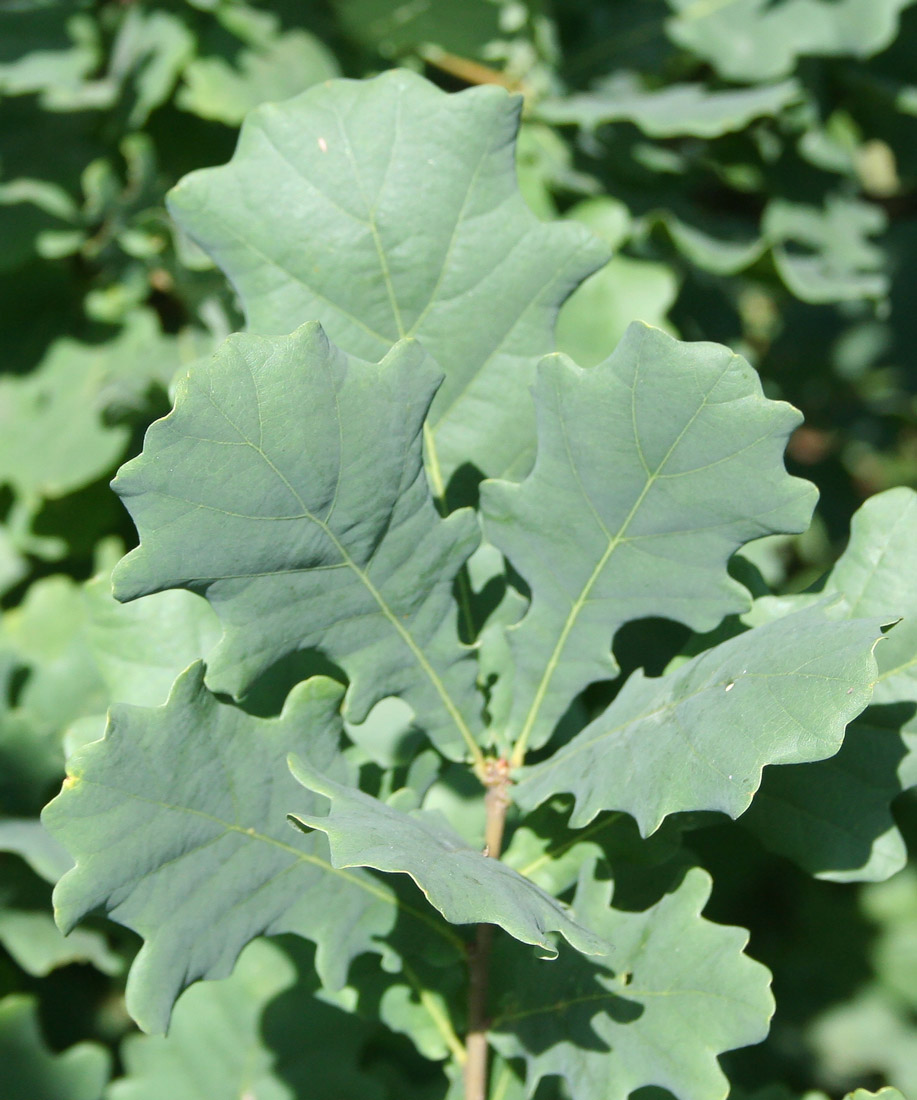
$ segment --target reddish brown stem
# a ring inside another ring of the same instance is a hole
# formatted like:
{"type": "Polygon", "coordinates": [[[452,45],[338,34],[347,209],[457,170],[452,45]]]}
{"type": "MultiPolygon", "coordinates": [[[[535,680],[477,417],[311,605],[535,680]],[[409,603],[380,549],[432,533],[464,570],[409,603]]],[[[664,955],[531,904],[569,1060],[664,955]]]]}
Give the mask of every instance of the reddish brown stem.
{"type": "MultiPolygon", "coordinates": [[[[481,923],[477,926],[475,943],[469,957],[468,1031],[466,1039],[465,1088],[465,1100],[486,1100],[488,1069],[488,1050],[487,1035],[489,1020],[487,1008],[490,962],[494,925],[481,923]]],[[[485,799],[486,815],[484,857],[499,859],[507,810],[509,805],[510,765],[505,759],[490,759],[485,762],[483,781],[487,790],[485,799]]]]}

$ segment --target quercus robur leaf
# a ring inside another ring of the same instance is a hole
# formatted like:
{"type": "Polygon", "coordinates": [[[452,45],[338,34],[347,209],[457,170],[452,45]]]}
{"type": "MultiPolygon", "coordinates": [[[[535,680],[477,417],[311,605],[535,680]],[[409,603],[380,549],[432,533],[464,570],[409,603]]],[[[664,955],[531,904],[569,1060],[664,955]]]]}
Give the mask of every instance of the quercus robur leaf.
{"type": "Polygon", "coordinates": [[[609,908],[610,883],[595,877],[593,863],[582,871],[574,905],[615,947],[608,960],[573,956],[560,965],[536,971],[518,952],[498,951],[491,979],[496,998],[490,1041],[507,1058],[523,1058],[527,1066],[527,1095],[532,1097],[541,1078],[556,1075],[566,1079],[571,1100],[594,1100],[598,1097],[623,1097],[646,1085],[667,1089],[681,1100],[723,1100],[730,1087],[716,1060],[718,1053],[764,1039],[773,1008],[768,970],[742,953],[747,937],[745,930],[713,924],[699,915],[712,888],[709,876],[698,868],[690,871],[680,887],[645,912],[624,912],[609,908]]]}
{"type": "Polygon", "coordinates": [[[575,921],[561,903],[507,865],[468,846],[442,815],[434,811],[404,813],[355,788],[335,782],[301,759],[290,758],[292,775],[308,790],[324,796],[332,802],[328,816],[290,815],[293,823],[308,830],[319,830],[327,834],[335,867],[369,866],[383,871],[408,873],[431,903],[453,924],[486,922],[499,925],[516,938],[544,949],[552,959],[558,951],[546,933],[559,930],[573,947],[588,954],[605,954],[609,945],[575,921]]]}
{"type": "Polygon", "coordinates": [[[89,616],[87,632],[90,652],[109,691],[111,702],[127,702],[135,705],[154,706],[165,701],[178,674],[195,660],[206,656],[220,638],[219,622],[206,600],[185,590],[172,590],[153,594],[138,601],[122,604],[112,598],[110,576],[103,574],[92,579],[83,589],[89,616]]]}
{"type": "Polygon", "coordinates": [[[528,394],[536,357],[552,349],[552,328],[558,307],[572,289],[607,258],[607,249],[580,225],[538,222],[517,189],[514,143],[522,101],[495,87],[480,87],[449,96],[412,72],[394,70],[367,81],[331,81],[285,103],[264,105],[247,117],[234,158],[223,167],[192,173],[173,190],[169,206],[177,220],[216,259],[240,294],[250,329],[260,332],[288,332],[308,320],[319,320],[344,351],[377,361],[399,339],[416,335],[446,374],[430,415],[432,474],[438,493],[457,467],[470,463],[489,475],[523,474],[531,462],[534,432],[528,394]]]}
{"type": "Polygon", "coordinates": [[[634,324],[607,362],[585,372],[560,356],[542,361],[535,393],[539,440],[536,465],[524,483],[485,482],[481,498],[486,537],[505,554],[533,590],[531,607],[519,625],[507,631],[513,660],[513,704],[506,732],[524,745],[542,745],[574,696],[591,682],[611,678],[618,671],[609,646],[617,629],[631,619],[663,615],[702,630],[714,627],[724,615],[749,607],[749,593],[726,573],[728,559],[742,543],[775,531],[801,531],[807,525],[816,494],[813,485],[787,475],[782,464],[783,445],[800,416],[791,406],[764,399],[756,373],[740,358],[717,344],[682,344],[658,331],[634,324]]]}
{"type": "Polygon", "coordinates": [[[868,703],[876,677],[875,646],[883,619],[864,619],[836,622],[814,609],[760,627],[707,650],[666,675],[651,680],[640,669],[629,678],[611,705],[549,759],[521,772],[514,799],[524,807],[533,807],[557,792],[571,792],[577,800],[570,819],[573,827],[585,825],[603,809],[626,810],[636,819],[644,836],[654,831],[668,813],[692,810],[720,810],[735,818],[747,809],[760,783],[763,765],[796,763],[830,757],[840,748],[846,724],[868,703]]]}
{"type": "Polygon", "coordinates": [[[315,1100],[335,1100],[352,1095],[377,1100],[384,1094],[377,1083],[357,1065],[369,1029],[363,1021],[315,998],[315,981],[300,973],[279,946],[259,939],[244,949],[229,977],[220,982],[200,984],[189,990],[176,1006],[167,1036],[129,1036],[121,1047],[126,1074],[109,1088],[107,1100],[200,1100],[203,1081],[208,1099],[292,1100],[299,1095],[315,1100]]]}
{"type": "Polygon", "coordinates": [[[709,62],[725,78],[742,82],[769,80],[786,75],[793,70],[799,57],[810,55],[850,55],[862,58],[882,50],[892,41],[897,31],[899,13],[913,0],[783,0],[779,3],[770,3],[766,0],[739,0],[728,4],[698,5],[692,0],[667,0],[675,14],[667,21],[666,30],[676,43],[709,62]]]}
{"type": "Polygon", "coordinates": [[[320,326],[312,322],[287,337],[232,336],[208,364],[197,367],[180,383],[173,412],[148,430],[143,454],[122,468],[114,484],[135,518],[142,543],[115,568],[114,593],[122,601],[170,587],[186,587],[205,595],[224,624],[224,637],[209,659],[208,682],[212,689],[242,696],[258,676],[278,660],[303,649],[318,648],[349,674],[346,717],[358,723],[383,695],[400,695],[411,705],[429,736],[449,755],[460,758],[474,739],[470,729],[478,709],[472,653],[459,643],[452,582],[480,538],[475,517],[467,508],[441,519],[431,499],[422,461],[422,425],[440,376],[416,342],[400,343],[379,365],[354,360],[330,344],[320,326]]]}
{"type": "Polygon", "coordinates": [[[40,1032],[36,999],[29,996],[12,994],[0,1001],[0,1062],[4,1100],[35,1100],[39,1097],[52,1097],[56,1100],[99,1100],[110,1074],[110,1060],[107,1050],[94,1043],[79,1043],[58,1054],[50,1050],[40,1032]]]}
{"type": "Polygon", "coordinates": [[[867,499],[852,519],[849,544],[818,593],[759,600],[747,618],[751,623],[792,610],[830,594],[840,599],[833,612],[837,617],[878,616],[890,622],[902,617],[875,652],[878,669],[871,706],[850,725],[841,752],[822,763],[766,771],[761,790],[743,821],[768,847],[789,856],[811,873],[837,881],[883,880],[901,868],[907,856],[904,841],[891,814],[890,802],[917,779],[917,734],[912,726],[917,707],[917,597],[913,581],[917,568],[917,493],[903,486],[867,499]]]}
{"type": "Polygon", "coordinates": [[[201,977],[226,977],[243,946],[260,933],[294,932],[317,942],[316,968],[329,986],[342,986],[351,958],[374,947],[374,937],[388,933],[395,919],[395,898],[384,884],[360,871],[340,872],[331,867],[323,835],[297,836],[285,821],[289,806],[306,797],[285,766],[288,752],[300,751],[332,771],[338,757],[340,685],[319,677],[295,687],[278,719],[259,719],[217,699],[204,688],[201,664],[190,667],[176,682],[167,705],[155,708],[116,706],[112,710],[105,739],[86,746],[70,758],[63,792],[44,809],[43,821],[72,854],[77,864],[59,883],[53,895],[58,922],[66,931],[90,910],[104,905],[113,919],[137,931],[146,941],[132,968],[127,986],[127,1008],[145,1031],[164,1032],[174,1000],[185,986],[201,977]]]}
{"type": "Polygon", "coordinates": [[[801,97],[801,87],[793,80],[772,85],[715,92],[700,84],[672,84],[660,89],[646,88],[635,74],[621,71],[600,82],[592,91],[544,101],[537,108],[538,116],[555,124],[574,124],[589,129],[620,120],[631,121],[651,137],[670,137],[688,135],[715,137],[744,128],[752,119],[777,113],[801,97]]]}

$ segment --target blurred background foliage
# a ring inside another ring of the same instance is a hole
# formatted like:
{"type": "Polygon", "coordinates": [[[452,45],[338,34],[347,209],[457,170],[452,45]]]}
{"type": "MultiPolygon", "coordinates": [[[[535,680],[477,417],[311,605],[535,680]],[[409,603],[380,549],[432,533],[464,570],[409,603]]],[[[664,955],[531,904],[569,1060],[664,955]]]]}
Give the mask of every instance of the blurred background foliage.
{"type": "MultiPolygon", "coordinates": [[[[631,319],[645,320],[685,339],[726,342],[758,368],[769,396],[791,400],[807,418],[790,443],[788,464],[822,491],[815,525],[801,538],[764,540],[750,554],[775,592],[803,589],[826,570],[844,546],[850,516],[864,498],[891,485],[917,485],[917,312],[911,298],[917,275],[917,6],[906,0],[269,0],[4,0],[0,5],[0,665],[0,1063],[5,1100],[181,1097],[161,1050],[133,1034],[121,988],[135,942],[101,918],[65,941],[52,924],[49,889],[68,862],[42,831],[36,815],[59,785],[67,750],[100,734],[105,708],[119,693],[104,581],[84,582],[106,572],[135,535],[107,483],[151,420],[167,411],[171,378],[243,322],[230,288],[195,244],[177,234],[165,211],[164,194],[186,171],[227,161],[246,111],[335,76],[363,77],[397,64],[420,71],[448,91],[492,81],[526,97],[519,149],[519,184],[538,217],[578,219],[614,246],[615,258],[573,294],[558,318],[558,345],[587,367],[606,357],[631,319]]],[[[743,832],[715,824],[692,833],[696,857],[718,872],[709,916],[751,929],[750,952],[772,968],[779,1007],[768,1042],[724,1059],[738,1096],[781,1082],[791,1095],[889,1083],[917,1097],[917,870],[856,888],[818,881],[763,851],[743,832]]],[[[382,1024],[359,1024],[327,1004],[311,1026],[346,1046],[345,1062],[373,1067],[376,1094],[442,1096],[444,1081],[382,1024]]],[[[240,989],[191,991],[214,1014],[248,1006],[232,1024],[240,1043],[258,1025],[268,1037],[271,997],[288,997],[304,948],[255,946],[262,956],[231,979],[240,989]]],[[[279,1026],[273,1050],[290,1096],[333,1096],[367,1087],[361,1080],[312,1078],[279,1026]]],[[[917,812],[905,794],[894,810],[908,840],[917,841],[917,812]]],[[[163,603],[162,646],[177,646],[163,603]]],[[[208,1050],[235,1033],[196,1038],[208,1050]]]]}

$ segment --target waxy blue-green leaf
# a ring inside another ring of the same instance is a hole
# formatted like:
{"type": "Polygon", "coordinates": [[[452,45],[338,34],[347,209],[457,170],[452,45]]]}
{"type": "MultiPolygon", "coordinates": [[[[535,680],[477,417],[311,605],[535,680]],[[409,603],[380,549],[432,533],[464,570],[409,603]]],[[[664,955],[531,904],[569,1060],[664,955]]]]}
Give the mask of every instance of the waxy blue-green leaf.
{"type": "Polygon", "coordinates": [[[126,1072],[108,1090],[105,1100],[199,1100],[205,1095],[208,1100],[296,1100],[297,1096],[317,1100],[336,1100],[353,1095],[378,1100],[384,1092],[358,1064],[369,1028],[363,1021],[317,999],[313,975],[299,973],[290,958],[275,944],[258,939],[243,950],[231,975],[221,982],[200,984],[187,991],[176,1005],[167,1037],[130,1035],[120,1049],[126,1072]]]}
{"type": "Polygon", "coordinates": [[[111,703],[122,702],[145,706],[159,705],[167,699],[172,685],[179,673],[195,660],[206,657],[219,640],[221,634],[219,621],[208,603],[202,598],[186,590],[167,590],[126,604],[118,602],[112,597],[110,575],[102,573],[84,586],[84,597],[88,611],[87,635],[90,652],[109,693],[111,703]]]}
{"type": "Polygon", "coordinates": [[[700,84],[672,84],[659,89],[646,89],[635,73],[619,72],[601,82],[591,91],[543,101],[537,105],[537,116],[553,124],[574,124],[587,129],[619,121],[632,122],[650,137],[664,138],[688,135],[711,138],[743,129],[754,119],[777,114],[800,97],[801,89],[795,81],[789,80],[778,84],[722,91],[711,90],[700,84]]]}
{"type": "Polygon", "coordinates": [[[89,744],[70,758],[63,792],[44,809],[43,821],[72,854],[77,865],[62,878],[54,893],[56,918],[66,932],[91,910],[103,905],[113,919],[138,932],[146,941],[131,969],[127,987],[127,1008],[145,1031],[164,1032],[175,997],[195,979],[227,977],[241,949],[257,935],[293,931],[318,943],[316,965],[325,984],[342,986],[352,957],[374,949],[374,937],[387,934],[395,919],[395,898],[384,884],[360,871],[339,872],[330,865],[324,836],[296,837],[284,819],[290,805],[306,797],[285,766],[288,752],[299,750],[333,771],[338,759],[340,685],[319,677],[296,686],[278,719],[258,719],[212,696],[203,685],[203,667],[197,663],[177,680],[167,705],[155,708],[113,707],[104,740],[89,744]]]}
{"type": "Polygon", "coordinates": [[[727,3],[708,4],[694,0],[667,0],[675,14],[667,21],[666,30],[672,40],[695,55],[707,61],[725,78],[745,83],[769,80],[785,76],[792,72],[799,58],[807,55],[868,57],[890,45],[897,31],[899,13],[914,0],[784,0],[776,4],[767,0],[731,0],[727,3]]]}
{"type": "Polygon", "coordinates": [[[527,1096],[532,1097],[541,1078],[556,1075],[565,1079],[571,1100],[593,1100],[597,1097],[625,1097],[640,1087],[655,1085],[683,1100],[725,1100],[730,1085],[717,1062],[717,1054],[764,1039],[773,1009],[768,970],[742,953],[748,936],[742,929],[713,924],[700,915],[710,893],[711,880],[703,870],[691,870],[680,887],[645,912],[622,912],[609,907],[611,884],[595,877],[593,864],[582,872],[574,904],[616,948],[607,961],[576,957],[538,972],[519,952],[497,950],[490,981],[495,997],[490,1039],[506,1058],[524,1058],[527,1068],[527,1096]]]}
{"type": "Polygon", "coordinates": [[[58,1054],[51,1051],[40,1032],[37,1001],[32,997],[12,993],[0,1002],[0,1071],[4,1100],[35,1100],[47,1098],[57,1100],[100,1100],[110,1072],[110,1060],[106,1049],[94,1043],[79,1043],[58,1054]]]}
{"type": "Polygon", "coordinates": [[[409,874],[432,904],[453,924],[485,923],[496,924],[521,941],[538,946],[552,959],[558,952],[547,933],[558,930],[577,950],[590,954],[606,954],[609,945],[575,921],[566,908],[539,887],[497,859],[492,859],[469,846],[440,813],[429,811],[405,813],[359,790],[333,781],[302,759],[290,758],[291,772],[306,789],[332,801],[328,816],[291,813],[291,821],[302,829],[323,831],[328,837],[335,867],[369,867],[388,872],[409,874]]]}
{"type": "Polygon", "coordinates": [[[537,357],[553,349],[552,328],[558,307],[572,289],[607,258],[607,249],[579,225],[539,223],[518,192],[513,148],[522,101],[495,87],[480,87],[449,96],[410,71],[389,71],[370,81],[331,81],[283,104],[261,106],[246,119],[235,156],[226,166],[190,174],[171,193],[170,208],[181,226],[209,252],[237,288],[251,330],[269,333],[288,332],[308,320],[319,320],[339,347],[364,359],[379,360],[397,340],[415,335],[445,372],[445,381],[434,402],[429,423],[430,473],[438,496],[456,468],[470,462],[492,477],[524,473],[532,461],[534,430],[528,395],[537,357]]]}
{"type": "Polygon", "coordinates": [[[349,675],[346,718],[359,723],[380,698],[400,694],[412,707],[430,736],[445,753],[460,758],[475,741],[470,728],[479,707],[471,652],[459,643],[452,582],[480,538],[473,513],[465,508],[443,520],[435,509],[422,464],[423,421],[441,376],[415,341],[398,345],[379,365],[354,360],[329,343],[320,326],[312,322],[288,337],[231,336],[209,363],[191,370],[179,385],[173,412],[148,430],[143,454],[122,469],[113,485],[131,509],[142,543],[114,569],[114,595],[123,601],[173,586],[204,593],[223,623],[225,635],[209,659],[208,685],[240,697],[269,666],[298,651],[318,648],[349,675]]]}
{"type": "Polygon", "coordinates": [[[666,675],[651,680],[640,669],[630,677],[608,709],[547,760],[523,771],[514,794],[518,804],[531,808],[556,793],[571,792],[576,799],[570,826],[585,826],[602,810],[625,810],[635,818],[644,836],[654,831],[668,814],[692,810],[719,810],[736,818],[747,809],[760,783],[763,765],[797,763],[828,758],[840,749],[846,725],[870,700],[877,673],[873,650],[881,634],[881,618],[836,622],[814,608],[747,632],[700,654],[666,675]]]}
{"type": "Polygon", "coordinates": [[[852,723],[839,754],[821,763],[767,770],[758,796],[742,822],[767,846],[791,858],[812,874],[835,881],[872,881],[884,879],[901,869],[907,858],[906,846],[891,813],[891,800],[917,781],[917,599],[913,578],[917,573],[917,492],[901,486],[869,498],[853,516],[849,544],[824,583],[823,593],[759,600],[746,618],[751,624],[784,614],[830,594],[841,600],[832,611],[837,617],[878,616],[889,622],[902,618],[876,649],[878,673],[870,707],[852,723]]]}
{"type": "Polygon", "coordinates": [[[772,532],[804,530],[816,495],[811,484],[786,475],[781,456],[788,435],[800,418],[791,406],[764,399],[757,375],[741,358],[717,344],[682,344],[659,331],[634,324],[608,360],[586,372],[558,355],[542,362],[535,394],[540,445],[534,470],[524,483],[484,482],[481,497],[486,538],[504,553],[532,589],[532,605],[520,624],[507,631],[513,658],[514,699],[507,732],[521,747],[542,745],[574,696],[591,682],[612,678],[618,670],[610,646],[617,629],[631,619],[663,615],[702,630],[713,628],[726,614],[747,609],[751,600],[745,588],[727,575],[727,560],[745,542],[772,532]]]}

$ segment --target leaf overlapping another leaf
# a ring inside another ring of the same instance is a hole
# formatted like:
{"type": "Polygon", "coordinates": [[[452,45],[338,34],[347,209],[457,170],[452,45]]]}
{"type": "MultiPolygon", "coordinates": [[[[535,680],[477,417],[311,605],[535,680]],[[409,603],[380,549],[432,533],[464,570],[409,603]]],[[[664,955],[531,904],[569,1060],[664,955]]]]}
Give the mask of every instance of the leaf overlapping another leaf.
{"type": "Polygon", "coordinates": [[[552,959],[558,953],[546,933],[559,930],[573,947],[590,955],[607,953],[607,943],[577,923],[556,899],[499,860],[491,859],[468,846],[441,814],[431,811],[407,814],[356,789],[336,782],[301,760],[291,759],[291,770],[302,786],[331,800],[331,811],[326,817],[291,813],[291,822],[309,830],[320,830],[328,835],[335,867],[366,866],[389,872],[403,872],[413,878],[430,902],[452,923],[495,923],[519,940],[541,947],[552,959]]]}
{"type": "Polygon", "coordinates": [[[820,763],[767,771],[759,794],[743,822],[768,847],[790,857],[812,874],[837,881],[874,881],[890,877],[906,863],[906,845],[891,812],[892,799],[917,782],[917,599],[913,582],[917,564],[917,492],[901,487],[872,496],[853,516],[849,544],[825,581],[822,592],[758,600],[744,621],[751,625],[772,620],[830,595],[836,599],[832,613],[839,619],[857,616],[881,616],[889,621],[902,617],[876,651],[877,677],[870,707],[851,724],[838,756],[820,763]]]}
{"type": "Polygon", "coordinates": [[[203,685],[203,667],[196,663],[178,679],[165,707],[113,707],[105,739],[84,747],[68,761],[69,777],[61,794],[45,808],[42,820],[75,857],[76,865],[58,884],[54,897],[57,920],[66,931],[88,912],[104,904],[113,919],[137,931],[146,941],[131,970],[127,990],[128,1009],[145,1031],[164,1032],[173,1002],[184,987],[195,979],[226,977],[244,945],[261,933],[295,932],[317,942],[316,967],[326,985],[342,986],[350,960],[359,953],[378,950],[374,937],[386,935],[394,923],[396,900],[386,886],[360,871],[340,872],[331,866],[322,834],[297,838],[284,819],[290,805],[305,795],[286,769],[286,754],[299,749],[333,772],[338,758],[340,685],[318,677],[294,688],[279,719],[258,719],[212,696],[203,685]]]}
{"type": "Polygon", "coordinates": [[[767,969],[741,953],[748,936],[744,930],[716,925],[699,916],[712,888],[708,874],[698,869],[691,870],[679,888],[645,912],[631,913],[609,908],[610,884],[596,877],[594,860],[581,873],[574,906],[615,945],[611,970],[605,961],[574,956],[562,966],[537,971],[516,953],[502,951],[495,957],[493,983],[497,993],[491,1041],[506,1058],[523,1058],[527,1066],[526,1096],[532,1097],[541,1078],[555,1075],[565,1078],[572,1100],[627,1096],[640,1087],[652,1085],[667,1089],[681,1100],[723,1100],[730,1087],[715,1058],[720,1052],[759,1041],[765,1036],[773,1006],[767,969]]]}
{"type": "Polygon", "coordinates": [[[736,818],[747,809],[759,785],[764,764],[793,763],[830,757],[841,747],[846,725],[870,700],[877,672],[873,650],[880,635],[881,618],[837,622],[812,609],[742,634],[703,653],[662,677],[650,680],[640,670],[630,677],[608,709],[547,760],[523,771],[514,797],[524,807],[532,807],[559,792],[573,792],[576,802],[570,825],[583,827],[603,809],[625,810],[633,815],[644,835],[653,832],[668,813],[692,810],[720,810],[736,818]]]}
{"type": "Polygon", "coordinates": [[[431,411],[428,437],[437,496],[457,468],[469,463],[489,475],[523,475],[532,461],[534,434],[528,396],[536,358],[553,349],[552,328],[558,307],[571,290],[607,258],[607,249],[580,225],[539,223],[517,190],[514,145],[522,101],[493,86],[448,95],[413,73],[395,70],[364,82],[333,80],[285,103],[265,105],[248,115],[233,159],[223,167],[191,173],[171,192],[170,207],[178,223],[212,255],[240,293],[249,327],[256,332],[288,332],[308,320],[319,319],[333,340],[349,353],[374,361],[402,337],[417,337],[446,374],[431,411]]]}
{"type": "Polygon", "coordinates": [[[626,621],[654,615],[677,619],[697,629],[711,629],[725,615],[749,607],[749,593],[727,574],[727,561],[742,543],[771,532],[804,530],[814,504],[814,486],[785,474],[781,452],[800,415],[789,406],[764,399],[757,376],[743,360],[717,344],[682,344],[660,332],[634,323],[608,361],[586,372],[560,357],[543,360],[535,393],[540,447],[533,472],[521,485],[490,481],[481,486],[485,536],[503,552],[532,588],[532,605],[520,624],[507,632],[512,658],[513,702],[506,733],[517,740],[515,763],[521,762],[523,748],[543,744],[573,697],[591,682],[612,678],[618,670],[609,647],[613,636],[626,621]]]}
{"type": "Polygon", "coordinates": [[[442,520],[435,509],[423,468],[421,427],[441,377],[415,342],[400,343],[379,365],[352,359],[329,343],[320,326],[312,322],[287,337],[231,336],[209,364],[193,369],[179,387],[174,411],[149,429],[143,454],[123,468],[113,485],[129,505],[142,541],[114,570],[115,597],[125,600],[170,587],[186,587],[205,594],[224,625],[224,637],[209,659],[208,682],[213,689],[242,696],[262,672],[289,654],[316,648],[339,664],[351,679],[345,703],[347,719],[360,723],[380,697],[400,694],[412,706],[438,748],[455,758],[476,750],[471,726],[478,710],[472,653],[460,645],[451,582],[480,539],[472,511],[463,509],[442,520]]]}

